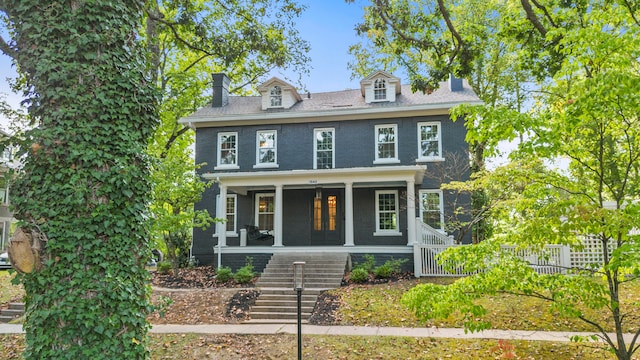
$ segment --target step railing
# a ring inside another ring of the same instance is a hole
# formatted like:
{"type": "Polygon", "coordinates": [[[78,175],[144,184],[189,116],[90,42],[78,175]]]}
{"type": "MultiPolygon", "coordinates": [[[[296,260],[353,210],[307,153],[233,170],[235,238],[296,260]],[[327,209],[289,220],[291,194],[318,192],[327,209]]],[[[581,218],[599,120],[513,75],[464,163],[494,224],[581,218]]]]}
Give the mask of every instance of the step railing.
{"type": "Polygon", "coordinates": [[[417,233],[416,240],[418,244],[437,245],[453,245],[454,243],[453,238],[423,222],[420,218],[416,218],[416,227],[417,233]]]}

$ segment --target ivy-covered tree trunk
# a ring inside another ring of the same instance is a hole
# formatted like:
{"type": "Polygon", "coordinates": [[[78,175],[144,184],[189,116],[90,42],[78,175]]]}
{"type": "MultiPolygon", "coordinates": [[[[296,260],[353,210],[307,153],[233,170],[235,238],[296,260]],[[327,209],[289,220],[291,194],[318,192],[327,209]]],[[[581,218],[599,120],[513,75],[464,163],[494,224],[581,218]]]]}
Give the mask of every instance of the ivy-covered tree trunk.
{"type": "Polygon", "coordinates": [[[29,141],[24,171],[13,187],[12,200],[16,216],[25,232],[40,240],[40,249],[34,249],[35,264],[33,270],[22,275],[27,307],[25,325],[27,346],[25,359],[148,359],[146,315],[150,312],[148,274],[144,266],[149,257],[147,217],[150,190],[148,160],[145,155],[145,147],[156,126],[156,92],[153,84],[147,81],[144,55],[138,50],[136,30],[141,23],[143,1],[117,0],[75,0],[44,2],[37,0],[0,0],[0,12],[7,14],[13,38],[9,51],[27,80],[30,102],[29,111],[37,126],[27,134],[29,141]]]}

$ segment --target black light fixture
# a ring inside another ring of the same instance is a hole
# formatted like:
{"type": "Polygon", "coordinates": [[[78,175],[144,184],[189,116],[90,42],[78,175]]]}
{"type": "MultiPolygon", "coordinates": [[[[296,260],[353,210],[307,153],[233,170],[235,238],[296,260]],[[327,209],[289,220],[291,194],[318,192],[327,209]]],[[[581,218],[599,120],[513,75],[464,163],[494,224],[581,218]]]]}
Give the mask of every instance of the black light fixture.
{"type": "Polygon", "coordinates": [[[298,331],[298,360],[302,360],[302,334],[301,311],[301,298],[302,292],[304,288],[304,269],[305,261],[297,261],[293,263],[293,287],[297,294],[297,309],[298,331]]]}

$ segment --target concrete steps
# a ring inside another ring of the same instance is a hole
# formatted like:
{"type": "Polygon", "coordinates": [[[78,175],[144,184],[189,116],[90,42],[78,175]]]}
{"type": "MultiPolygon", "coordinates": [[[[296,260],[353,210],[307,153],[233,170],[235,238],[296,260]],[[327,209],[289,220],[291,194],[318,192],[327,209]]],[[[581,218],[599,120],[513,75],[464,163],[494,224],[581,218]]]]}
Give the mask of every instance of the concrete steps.
{"type": "Polygon", "coordinates": [[[9,303],[9,308],[0,310],[0,323],[8,323],[11,321],[20,317],[24,314],[24,303],[9,303]]]}
{"type": "Polygon", "coordinates": [[[304,288],[301,298],[301,314],[302,322],[306,323],[314,308],[318,296],[322,291],[340,287],[347,264],[348,254],[336,254],[332,253],[322,254],[305,254],[274,254],[255,286],[260,289],[260,294],[250,311],[251,323],[297,323],[297,293],[293,288],[293,261],[304,261],[304,288]]]}

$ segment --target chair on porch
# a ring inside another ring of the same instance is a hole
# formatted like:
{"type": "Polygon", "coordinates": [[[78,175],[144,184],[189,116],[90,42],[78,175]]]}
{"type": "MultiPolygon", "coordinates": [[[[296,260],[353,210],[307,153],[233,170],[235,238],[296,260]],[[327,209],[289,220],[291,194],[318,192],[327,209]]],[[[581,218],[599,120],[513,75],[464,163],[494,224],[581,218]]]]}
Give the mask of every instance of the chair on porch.
{"type": "Polygon", "coordinates": [[[274,239],[273,235],[271,235],[267,233],[261,232],[257,226],[251,225],[245,225],[245,227],[247,231],[247,240],[250,241],[256,240],[261,241],[267,241],[272,240],[274,239]]]}

